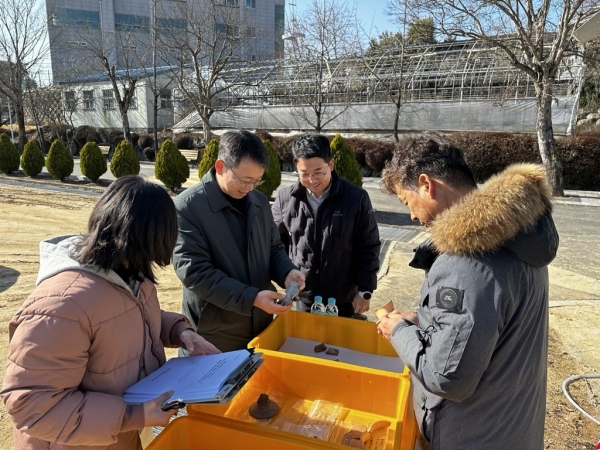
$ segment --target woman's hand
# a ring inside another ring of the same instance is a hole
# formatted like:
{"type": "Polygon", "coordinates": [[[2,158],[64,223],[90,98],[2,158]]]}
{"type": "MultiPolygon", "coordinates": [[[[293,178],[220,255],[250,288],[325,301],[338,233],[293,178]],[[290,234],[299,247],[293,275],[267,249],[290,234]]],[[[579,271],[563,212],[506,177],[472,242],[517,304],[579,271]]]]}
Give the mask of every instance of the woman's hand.
{"type": "Polygon", "coordinates": [[[161,409],[161,405],[173,395],[173,391],[171,390],[164,393],[160,396],[152,400],[147,401],[142,404],[144,413],[144,427],[153,426],[166,426],[169,422],[172,416],[177,413],[176,409],[164,411],[161,409]]]}
{"type": "Polygon", "coordinates": [[[198,355],[217,354],[222,352],[214,346],[214,345],[207,341],[201,336],[192,330],[190,329],[185,329],[180,335],[180,339],[182,343],[184,348],[192,355],[198,355]]]}

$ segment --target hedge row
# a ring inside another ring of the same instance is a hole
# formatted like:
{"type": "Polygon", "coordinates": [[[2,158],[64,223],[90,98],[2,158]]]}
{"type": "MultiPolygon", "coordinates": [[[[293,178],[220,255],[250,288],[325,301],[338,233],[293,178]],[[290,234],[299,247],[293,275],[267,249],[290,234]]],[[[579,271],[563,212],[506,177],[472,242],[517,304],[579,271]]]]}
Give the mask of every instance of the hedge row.
{"type": "MultiPolygon", "coordinates": [[[[466,160],[472,169],[478,181],[482,182],[512,163],[523,162],[541,163],[537,137],[529,134],[492,133],[478,132],[458,132],[447,135],[448,139],[463,151],[466,160]]],[[[565,188],[588,190],[600,190],[600,135],[584,135],[571,138],[556,137],[556,144],[562,161],[565,188]]],[[[394,142],[360,138],[347,138],[346,142],[353,150],[358,163],[368,175],[378,175],[392,155],[395,148],[394,142]]],[[[281,163],[293,164],[291,145],[296,136],[277,138],[264,131],[258,131],[259,136],[270,141],[274,147],[281,163]]]]}
{"type": "MultiPolygon", "coordinates": [[[[492,175],[502,170],[511,163],[522,162],[541,163],[536,135],[527,134],[491,133],[475,132],[456,132],[448,135],[448,139],[462,150],[478,181],[482,182],[492,175]]],[[[589,190],[600,190],[600,135],[589,134],[572,138],[556,137],[556,143],[563,165],[564,183],[566,188],[589,190]]],[[[378,175],[392,155],[395,147],[394,142],[360,138],[348,138],[344,140],[352,149],[364,176],[378,175]]],[[[286,164],[288,171],[293,165],[291,146],[296,136],[276,137],[263,130],[256,131],[261,139],[269,142],[273,147],[281,165],[286,164]]],[[[79,127],[75,133],[75,141],[99,138],[99,142],[110,135],[112,145],[116,146],[122,142],[122,133],[117,131],[101,136],[99,131],[91,127],[79,127]]],[[[199,145],[199,137],[188,134],[174,136],[173,142],[179,148],[189,148],[199,145]]],[[[139,148],[152,147],[153,137],[149,135],[136,136],[139,148]]],[[[6,154],[5,165],[0,171],[7,172],[13,170],[14,162],[6,154]]],[[[163,132],[160,139],[166,139],[167,134],[163,132]]]]}

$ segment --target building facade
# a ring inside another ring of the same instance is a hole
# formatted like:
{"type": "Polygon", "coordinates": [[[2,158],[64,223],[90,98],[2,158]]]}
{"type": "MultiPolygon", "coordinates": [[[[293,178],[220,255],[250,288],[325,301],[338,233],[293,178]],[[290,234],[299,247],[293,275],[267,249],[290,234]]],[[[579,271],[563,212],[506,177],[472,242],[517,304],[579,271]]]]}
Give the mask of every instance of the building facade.
{"type": "Polygon", "coordinates": [[[285,0],[46,0],[46,7],[49,19],[50,56],[54,82],[60,82],[89,74],[100,73],[105,70],[103,58],[118,70],[146,67],[152,67],[154,54],[157,54],[157,65],[182,64],[181,49],[162,38],[176,36],[191,26],[188,22],[202,20],[218,34],[233,27],[243,29],[239,32],[241,44],[236,47],[236,59],[252,61],[272,58],[282,55],[285,14],[285,0]],[[200,11],[203,7],[213,13],[202,13],[192,20],[193,11],[200,11]],[[231,26],[232,17],[239,25],[231,26]],[[151,51],[159,46],[159,52],[151,51]]]}
{"type": "MultiPolygon", "coordinates": [[[[62,94],[64,114],[67,123],[75,127],[83,125],[89,125],[99,128],[122,128],[122,120],[116,100],[112,83],[106,75],[99,74],[85,77],[67,82],[60,83],[62,94]]],[[[154,107],[154,92],[152,88],[153,77],[151,73],[142,73],[136,81],[135,90],[127,114],[131,130],[138,132],[147,132],[153,129],[154,107]]],[[[157,101],[158,106],[157,117],[157,129],[173,126],[173,81],[169,74],[169,69],[159,68],[157,72],[157,84],[160,88],[160,95],[157,101]]],[[[126,76],[132,76],[131,71],[126,76]]]]}

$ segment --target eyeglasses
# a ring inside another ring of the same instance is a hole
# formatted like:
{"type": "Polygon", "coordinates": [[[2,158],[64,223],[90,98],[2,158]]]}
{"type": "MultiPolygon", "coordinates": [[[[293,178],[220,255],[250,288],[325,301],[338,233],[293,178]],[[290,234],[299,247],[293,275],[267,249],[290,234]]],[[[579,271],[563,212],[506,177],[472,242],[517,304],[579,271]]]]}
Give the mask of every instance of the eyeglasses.
{"type": "Polygon", "coordinates": [[[227,166],[228,168],[232,173],[234,177],[239,184],[242,188],[254,188],[263,184],[265,180],[253,181],[244,181],[239,178],[233,169],[227,166]]]}
{"type": "Polygon", "coordinates": [[[317,180],[323,178],[326,174],[325,169],[319,169],[322,171],[318,171],[311,174],[307,174],[303,173],[304,174],[299,174],[299,177],[304,180],[310,180],[311,178],[317,180]]]}

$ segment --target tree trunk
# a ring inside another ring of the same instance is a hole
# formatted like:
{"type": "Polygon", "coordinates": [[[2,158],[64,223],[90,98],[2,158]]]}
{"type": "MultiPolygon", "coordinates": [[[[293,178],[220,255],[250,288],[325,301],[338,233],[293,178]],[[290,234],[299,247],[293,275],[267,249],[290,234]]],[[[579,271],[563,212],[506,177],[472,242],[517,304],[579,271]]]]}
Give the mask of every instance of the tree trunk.
{"type": "Polygon", "coordinates": [[[20,154],[22,153],[27,140],[26,136],[25,119],[24,106],[23,101],[23,97],[22,92],[17,92],[17,100],[15,106],[15,110],[19,133],[18,142],[18,149],[20,154]]]}
{"type": "Polygon", "coordinates": [[[210,142],[212,133],[211,130],[210,121],[209,123],[209,119],[210,118],[202,117],[203,127],[203,131],[205,144],[206,146],[210,142]]]}
{"type": "Polygon", "coordinates": [[[536,85],[536,95],[537,107],[536,128],[538,139],[538,144],[541,158],[546,170],[546,174],[554,196],[564,196],[563,173],[562,163],[554,139],[552,123],[552,81],[547,79],[536,85]]]}
{"type": "Polygon", "coordinates": [[[120,113],[121,113],[122,122],[123,126],[124,138],[127,142],[132,143],[130,128],[127,112],[121,109],[120,113]]]}
{"type": "Polygon", "coordinates": [[[396,142],[399,142],[398,128],[399,120],[402,105],[399,101],[399,103],[395,104],[396,108],[394,120],[394,133],[393,135],[396,142]]]}

